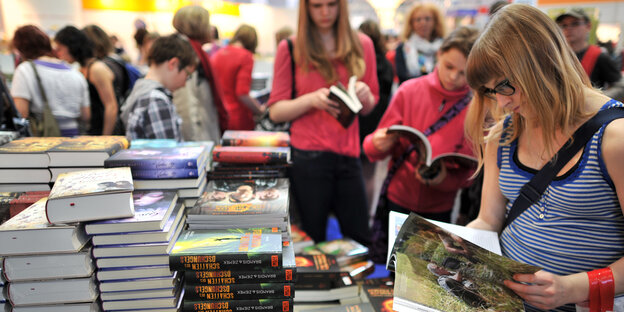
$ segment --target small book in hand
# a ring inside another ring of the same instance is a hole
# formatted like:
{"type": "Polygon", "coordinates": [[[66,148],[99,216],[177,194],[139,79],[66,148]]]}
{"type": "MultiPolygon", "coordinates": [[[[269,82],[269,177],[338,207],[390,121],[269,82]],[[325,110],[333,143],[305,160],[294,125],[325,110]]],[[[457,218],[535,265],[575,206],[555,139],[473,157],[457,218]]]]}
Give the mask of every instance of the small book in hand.
{"type": "Polygon", "coordinates": [[[389,127],[387,133],[397,133],[407,138],[415,146],[418,153],[420,166],[418,170],[421,177],[427,179],[431,179],[435,177],[441,168],[442,162],[446,162],[447,168],[451,163],[454,168],[476,169],[477,165],[477,160],[474,156],[454,151],[433,151],[430,143],[427,137],[420,130],[404,125],[394,125],[389,127]]]}
{"type": "Polygon", "coordinates": [[[363,107],[356,94],[355,87],[357,80],[357,76],[351,76],[347,88],[339,82],[337,84],[330,87],[330,91],[329,98],[339,104],[340,112],[337,119],[344,128],[348,128],[363,107]]]}

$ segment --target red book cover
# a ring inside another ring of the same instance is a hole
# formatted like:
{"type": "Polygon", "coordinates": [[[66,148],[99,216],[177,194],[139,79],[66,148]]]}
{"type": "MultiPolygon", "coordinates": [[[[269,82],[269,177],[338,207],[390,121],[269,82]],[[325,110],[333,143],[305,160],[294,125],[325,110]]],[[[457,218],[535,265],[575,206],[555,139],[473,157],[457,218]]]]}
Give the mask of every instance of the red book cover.
{"type": "Polygon", "coordinates": [[[290,144],[290,138],[287,132],[256,131],[255,131],[227,130],[222,134],[221,145],[226,146],[255,146],[278,147],[288,147],[290,144]]]}
{"type": "Polygon", "coordinates": [[[240,146],[216,146],[213,150],[213,161],[225,163],[286,163],[290,162],[290,148],[286,147],[262,147],[240,146]]]}

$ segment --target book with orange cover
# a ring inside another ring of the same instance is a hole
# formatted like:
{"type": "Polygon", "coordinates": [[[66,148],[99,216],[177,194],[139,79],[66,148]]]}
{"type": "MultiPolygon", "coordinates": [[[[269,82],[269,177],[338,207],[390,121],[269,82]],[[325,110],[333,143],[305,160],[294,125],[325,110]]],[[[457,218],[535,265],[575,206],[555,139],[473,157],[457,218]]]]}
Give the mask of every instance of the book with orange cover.
{"type": "Polygon", "coordinates": [[[221,146],[252,146],[287,147],[290,145],[290,137],[287,132],[271,131],[254,131],[232,130],[226,130],[223,134],[221,141],[221,146]]]}

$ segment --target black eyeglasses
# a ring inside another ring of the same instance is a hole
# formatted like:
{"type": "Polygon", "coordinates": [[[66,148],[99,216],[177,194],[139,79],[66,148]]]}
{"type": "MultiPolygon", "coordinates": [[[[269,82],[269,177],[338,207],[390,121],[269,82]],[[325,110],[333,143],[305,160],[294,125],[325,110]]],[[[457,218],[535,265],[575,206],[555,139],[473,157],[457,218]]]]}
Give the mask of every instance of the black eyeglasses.
{"type": "Polygon", "coordinates": [[[482,90],[483,95],[491,99],[496,100],[496,94],[500,94],[506,96],[510,96],[514,94],[516,90],[515,89],[510,83],[508,79],[505,79],[496,85],[493,89],[488,89],[490,88],[483,87],[482,90]]]}

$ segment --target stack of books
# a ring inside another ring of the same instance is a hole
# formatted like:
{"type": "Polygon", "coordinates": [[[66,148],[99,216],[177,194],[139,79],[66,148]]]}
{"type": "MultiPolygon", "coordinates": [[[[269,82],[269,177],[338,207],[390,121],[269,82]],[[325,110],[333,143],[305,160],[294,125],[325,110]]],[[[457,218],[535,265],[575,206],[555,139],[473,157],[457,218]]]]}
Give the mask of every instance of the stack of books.
{"type": "Polygon", "coordinates": [[[106,168],[121,167],[130,167],[133,175],[135,189],[140,190],[158,189],[163,190],[177,190],[179,196],[187,206],[192,207],[205,188],[207,181],[207,170],[210,166],[210,159],[209,154],[212,147],[212,142],[200,143],[202,142],[189,142],[187,146],[183,146],[159,148],[134,148],[122,151],[107,159],[104,164],[106,168]]]}
{"type": "Polygon", "coordinates": [[[120,151],[128,148],[129,144],[128,140],[123,136],[76,136],[78,137],[64,139],[63,142],[47,151],[50,160],[49,167],[51,174],[51,178],[50,182],[55,182],[60,174],[70,172],[96,169],[104,167],[104,161],[112,155],[120,151]]]}
{"type": "Polygon", "coordinates": [[[290,138],[288,132],[244,131],[238,131],[226,130],[221,140],[221,145],[217,146],[213,149],[212,156],[214,164],[210,178],[214,180],[237,179],[253,179],[282,178],[287,177],[287,172],[290,161],[290,138]]]}
{"type": "Polygon", "coordinates": [[[296,293],[295,302],[304,306],[311,307],[318,306],[319,304],[326,305],[353,304],[361,302],[359,295],[359,287],[348,272],[343,272],[338,264],[335,256],[326,254],[304,255],[296,255],[297,271],[298,275],[295,287],[296,293]]]}
{"type": "Polygon", "coordinates": [[[43,310],[68,311],[77,307],[84,311],[88,311],[97,305],[96,301],[99,295],[94,274],[94,267],[90,256],[89,239],[84,230],[84,225],[80,223],[68,225],[54,225],[48,222],[46,215],[46,206],[47,198],[43,198],[0,226],[0,257],[4,257],[2,262],[3,274],[6,279],[5,294],[13,312],[26,309],[43,310]]]}
{"type": "Polygon", "coordinates": [[[288,312],[293,310],[294,285],[296,274],[294,251],[289,240],[284,241],[283,236],[277,229],[255,228],[233,228],[222,230],[189,230],[182,233],[170,255],[170,268],[184,275],[183,311],[263,311],[288,312]]]}
{"type": "Polygon", "coordinates": [[[93,235],[93,256],[96,260],[97,270],[96,274],[99,284],[103,310],[168,309],[174,311],[179,303],[181,290],[178,275],[169,269],[168,254],[184,226],[184,205],[178,202],[178,194],[174,191],[151,190],[153,191],[133,191],[133,198],[135,213],[133,217],[98,221],[87,223],[85,227],[87,234],[93,235]]]}
{"type": "Polygon", "coordinates": [[[50,191],[50,187],[51,173],[49,169],[50,159],[47,152],[64,141],[66,138],[51,138],[27,137],[25,138],[17,139],[0,146],[0,192],[50,191]]]}

